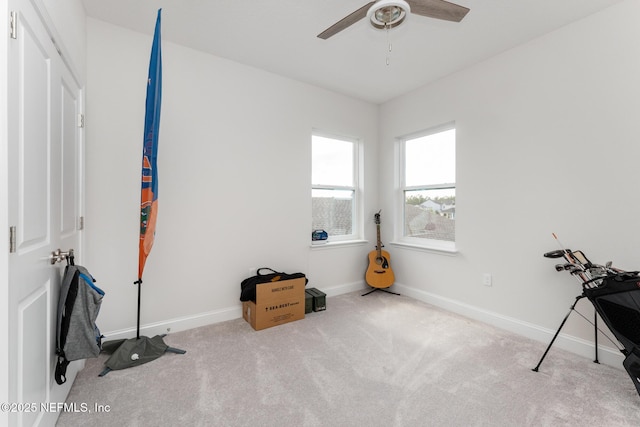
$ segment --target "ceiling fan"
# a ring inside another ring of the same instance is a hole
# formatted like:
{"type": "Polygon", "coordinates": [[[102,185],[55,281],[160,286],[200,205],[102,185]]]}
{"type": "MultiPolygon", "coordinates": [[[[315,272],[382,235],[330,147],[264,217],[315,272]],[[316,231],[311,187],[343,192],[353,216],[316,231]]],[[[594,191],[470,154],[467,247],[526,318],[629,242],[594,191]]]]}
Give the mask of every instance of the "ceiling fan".
{"type": "Polygon", "coordinates": [[[459,5],[442,0],[378,0],[376,1],[371,1],[334,24],[316,36],[322,39],[327,39],[332,36],[366,17],[370,20],[372,26],[378,29],[387,29],[395,27],[402,23],[406,18],[409,13],[411,13],[432,18],[456,22],[460,22],[471,9],[459,5]]]}

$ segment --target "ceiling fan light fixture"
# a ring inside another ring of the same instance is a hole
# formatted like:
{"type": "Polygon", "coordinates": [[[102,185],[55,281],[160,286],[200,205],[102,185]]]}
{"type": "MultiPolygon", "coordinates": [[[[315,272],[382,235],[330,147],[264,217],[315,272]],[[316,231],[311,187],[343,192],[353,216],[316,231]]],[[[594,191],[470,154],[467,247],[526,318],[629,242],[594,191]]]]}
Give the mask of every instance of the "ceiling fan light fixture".
{"type": "Polygon", "coordinates": [[[402,0],[381,0],[370,7],[367,13],[367,17],[375,28],[383,29],[384,28],[392,28],[403,22],[410,13],[410,7],[406,1],[402,0]]]}

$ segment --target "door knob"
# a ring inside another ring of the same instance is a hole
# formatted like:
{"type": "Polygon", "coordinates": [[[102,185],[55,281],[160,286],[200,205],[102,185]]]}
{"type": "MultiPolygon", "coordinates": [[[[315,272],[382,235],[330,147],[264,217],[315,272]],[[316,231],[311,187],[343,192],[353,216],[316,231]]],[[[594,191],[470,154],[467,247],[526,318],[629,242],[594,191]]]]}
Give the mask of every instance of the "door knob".
{"type": "Polygon", "coordinates": [[[58,248],[57,250],[53,251],[52,252],[50,256],[50,261],[51,265],[53,265],[57,262],[61,262],[69,258],[73,258],[74,254],[74,250],[70,249],[66,252],[65,252],[58,248]]]}

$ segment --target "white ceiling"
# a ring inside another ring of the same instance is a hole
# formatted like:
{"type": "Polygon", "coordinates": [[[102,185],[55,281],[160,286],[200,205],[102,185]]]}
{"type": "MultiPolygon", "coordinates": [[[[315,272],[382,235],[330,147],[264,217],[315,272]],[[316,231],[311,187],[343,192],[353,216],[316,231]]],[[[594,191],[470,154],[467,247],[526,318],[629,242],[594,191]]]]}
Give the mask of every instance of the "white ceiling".
{"type": "Polygon", "coordinates": [[[472,9],[460,24],[412,15],[400,26],[388,32],[394,50],[388,53],[387,32],[373,29],[365,18],[327,40],[316,38],[319,33],[340,19],[366,4],[369,0],[82,0],[88,16],[143,33],[152,35],[158,8],[162,8],[162,39],[301,81],[374,103],[382,103],[518,45],[622,1],[615,0],[458,0],[453,2],[472,9]],[[390,64],[385,64],[388,55],[390,64]]]}

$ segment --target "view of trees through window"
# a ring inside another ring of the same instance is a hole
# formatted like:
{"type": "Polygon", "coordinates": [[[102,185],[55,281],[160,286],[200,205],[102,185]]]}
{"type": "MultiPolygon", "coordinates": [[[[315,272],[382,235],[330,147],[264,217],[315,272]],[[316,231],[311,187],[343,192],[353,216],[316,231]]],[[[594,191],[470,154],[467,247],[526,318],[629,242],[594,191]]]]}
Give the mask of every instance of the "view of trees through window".
{"type": "MultiPolygon", "coordinates": [[[[431,200],[427,197],[429,196],[412,194],[407,197],[406,203],[413,205],[420,205],[428,200],[431,200]]],[[[443,204],[455,205],[455,196],[446,196],[444,197],[436,197],[434,200],[436,203],[443,204]]]]}
{"type": "Polygon", "coordinates": [[[354,237],[354,229],[356,198],[356,185],[355,142],[345,140],[313,135],[312,140],[312,230],[322,229],[327,232],[331,240],[342,240],[354,237]]]}
{"type": "Polygon", "coordinates": [[[411,139],[404,140],[404,236],[445,241],[455,242],[455,226],[456,204],[455,181],[455,129],[451,128],[411,139]]]}
{"type": "Polygon", "coordinates": [[[313,230],[323,229],[332,237],[348,235],[353,234],[353,191],[327,190],[314,190],[312,192],[312,226],[313,230]]]}

